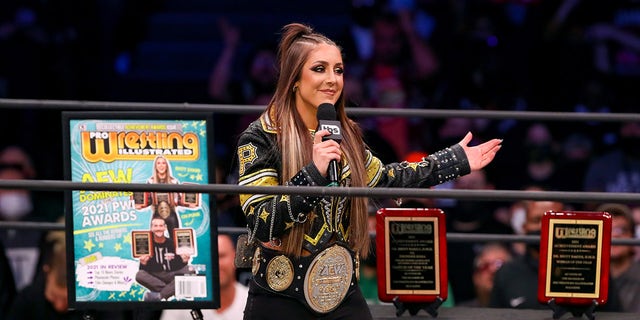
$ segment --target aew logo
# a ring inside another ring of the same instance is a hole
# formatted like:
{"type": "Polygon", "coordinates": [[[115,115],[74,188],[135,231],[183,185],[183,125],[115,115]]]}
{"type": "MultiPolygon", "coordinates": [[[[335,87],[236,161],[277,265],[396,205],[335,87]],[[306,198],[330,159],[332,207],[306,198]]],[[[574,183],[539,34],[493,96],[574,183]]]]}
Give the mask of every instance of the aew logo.
{"type": "Polygon", "coordinates": [[[327,124],[321,124],[320,126],[320,130],[326,130],[330,132],[332,136],[333,135],[341,135],[341,129],[339,125],[327,124]]]}

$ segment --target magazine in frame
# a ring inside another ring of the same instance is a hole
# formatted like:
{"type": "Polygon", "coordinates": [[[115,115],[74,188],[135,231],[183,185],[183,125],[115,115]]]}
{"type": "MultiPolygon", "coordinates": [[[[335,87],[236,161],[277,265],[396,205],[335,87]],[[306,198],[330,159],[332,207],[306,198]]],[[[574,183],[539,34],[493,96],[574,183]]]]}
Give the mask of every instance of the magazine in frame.
{"type": "MultiPolygon", "coordinates": [[[[182,191],[113,191],[65,190],[65,200],[67,247],[67,273],[69,307],[77,309],[135,308],[170,309],[209,309],[220,307],[219,276],[217,250],[217,225],[214,202],[208,193],[195,194],[182,191]],[[173,239],[177,235],[190,243],[188,249],[177,250],[178,239],[173,239]]],[[[167,112],[157,114],[146,112],[62,112],[65,180],[84,183],[185,184],[209,184],[214,178],[212,150],[213,120],[209,113],[185,113],[167,112]]]]}

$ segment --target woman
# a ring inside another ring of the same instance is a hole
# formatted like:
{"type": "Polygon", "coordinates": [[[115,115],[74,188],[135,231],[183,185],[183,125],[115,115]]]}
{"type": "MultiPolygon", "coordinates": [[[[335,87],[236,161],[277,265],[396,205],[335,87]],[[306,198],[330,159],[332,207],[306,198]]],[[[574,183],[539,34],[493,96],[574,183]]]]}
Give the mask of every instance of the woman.
{"type": "MultiPolygon", "coordinates": [[[[179,180],[172,175],[171,167],[167,158],[163,156],[158,156],[154,159],[152,175],[147,179],[147,183],[154,184],[180,184],[179,180]]],[[[174,207],[180,204],[179,194],[174,192],[150,192],[145,194],[148,196],[147,203],[152,206],[152,211],[156,211],[156,207],[161,201],[166,201],[170,206],[174,207]]],[[[137,204],[135,209],[141,209],[145,207],[145,205],[137,204]]]]}
{"type": "MultiPolygon", "coordinates": [[[[428,187],[484,167],[492,160],[499,149],[501,140],[495,139],[474,147],[466,146],[472,137],[470,133],[458,144],[434,154],[417,163],[397,163],[384,165],[366,148],[360,129],[346,114],[343,93],[344,67],[340,49],[333,41],[302,24],[285,25],[278,50],[279,76],[276,91],[265,112],[242,133],[238,141],[239,184],[257,186],[281,185],[302,186],[328,186],[327,169],[331,160],[337,160],[340,165],[340,185],[355,187],[428,187]],[[342,130],[342,142],[321,139],[329,134],[327,130],[314,131],[318,127],[317,110],[322,103],[334,104],[342,130]]],[[[371,319],[371,315],[358,287],[355,273],[360,257],[367,257],[369,245],[367,218],[367,199],[362,197],[244,194],[239,197],[247,219],[250,239],[258,245],[254,255],[249,297],[245,311],[245,319],[281,319],[284,311],[288,319],[314,319],[322,315],[324,319],[371,319]]]]}

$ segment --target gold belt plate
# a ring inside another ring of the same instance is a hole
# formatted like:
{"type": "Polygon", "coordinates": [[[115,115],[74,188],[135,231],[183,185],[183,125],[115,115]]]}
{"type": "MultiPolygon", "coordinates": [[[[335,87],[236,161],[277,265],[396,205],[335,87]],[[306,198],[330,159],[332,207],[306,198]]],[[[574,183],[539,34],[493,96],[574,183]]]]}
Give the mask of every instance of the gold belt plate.
{"type": "Polygon", "coordinates": [[[304,284],[304,292],[305,298],[310,308],[319,313],[326,313],[335,309],[344,299],[351,285],[353,270],[353,264],[350,252],[345,248],[339,245],[335,245],[320,253],[311,263],[306,274],[304,284]]]}
{"type": "Polygon", "coordinates": [[[266,271],[266,277],[267,283],[271,289],[278,292],[286,290],[291,284],[293,282],[294,276],[293,264],[287,257],[283,255],[279,255],[269,261],[266,271]]]}
{"type": "Polygon", "coordinates": [[[256,247],[252,260],[252,266],[251,270],[253,275],[255,276],[258,272],[260,265],[261,262],[259,261],[262,259],[261,254],[261,249],[260,247],[256,247]]]}

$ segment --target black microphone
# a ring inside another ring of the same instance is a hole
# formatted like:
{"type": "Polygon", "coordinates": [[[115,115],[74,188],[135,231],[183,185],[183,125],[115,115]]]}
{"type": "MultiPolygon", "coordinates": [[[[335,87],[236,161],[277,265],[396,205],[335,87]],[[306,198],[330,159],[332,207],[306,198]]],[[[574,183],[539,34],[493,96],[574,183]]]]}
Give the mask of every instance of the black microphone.
{"type": "MultiPolygon", "coordinates": [[[[319,106],[317,112],[318,126],[317,131],[322,130],[328,130],[331,134],[323,137],[323,141],[330,140],[334,140],[340,143],[342,139],[340,122],[336,119],[337,117],[334,105],[329,103],[324,103],[319,106]]],[[[329,186],[339,186],[338,164],[335,159],[330,161],[328,168],[328,177],[330,181],[329,186]]]]}

